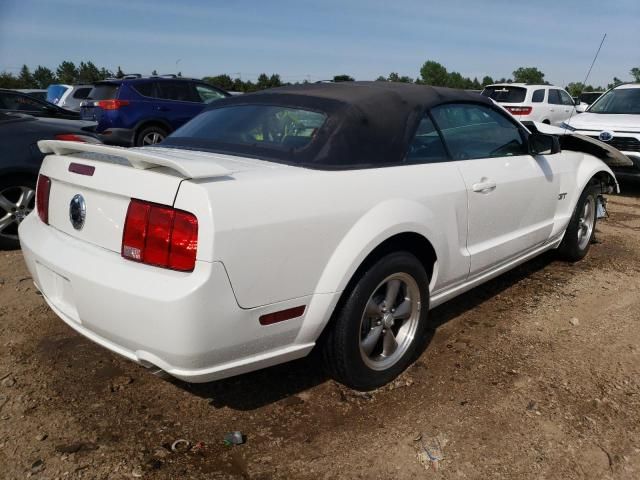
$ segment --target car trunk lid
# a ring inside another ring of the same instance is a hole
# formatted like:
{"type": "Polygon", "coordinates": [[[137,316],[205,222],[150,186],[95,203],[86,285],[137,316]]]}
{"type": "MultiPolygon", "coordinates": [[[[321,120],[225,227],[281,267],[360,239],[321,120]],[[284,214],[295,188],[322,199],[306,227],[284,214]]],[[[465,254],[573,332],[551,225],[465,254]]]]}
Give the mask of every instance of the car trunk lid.
{"type": "Polygon", "coordinates": [[[45,158],[40,172],[51,179],[49,199],[49,225],[73,237],[115,252],[120,252],[124,225],[130,200],[134,198],[172,207],[181,182],[188,178],[230,177],[233,172],[204,156],[192,155],[186,151],[165,153],[156,148],[151,151],[72,142],[44,140],[38,143],[42,152],[50,154],[45,158]],[[70,207],[75,198],[76,208],[79,201],[84,208],[83,222],[78,217],[78,209],[70,207]]]}

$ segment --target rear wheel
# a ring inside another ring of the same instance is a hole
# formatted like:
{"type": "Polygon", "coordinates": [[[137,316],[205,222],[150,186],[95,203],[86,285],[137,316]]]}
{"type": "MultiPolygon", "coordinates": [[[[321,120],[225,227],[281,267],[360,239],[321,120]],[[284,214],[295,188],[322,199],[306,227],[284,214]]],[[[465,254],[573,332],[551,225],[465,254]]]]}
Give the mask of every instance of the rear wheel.
{"type": "Polygon", "coordinates": [[[20,247],[18,236],[18,226],[29,213],[34,209],[35,203],[35,179],[27,176],[12,176],[0,179],[0,249],[16,249],[20,247]]]}
{"type": "Polygon", "coordinates": [[[136,146],[148,146],[156,144],[162,142],[168,135],[167,131],[163,128],[155,125],[151,125],[140,130],[136,137],[136,146]]]}
{"type": "Polygon", "coordinates": [[[582,193],[578,201],[575,209],[565,233],[563,240],[558,250],[561,256],[567,260],[574,262],[580,260],[585,257],[588,252],[594,236],[597,217],[597,188],[591,187],[587,187],[582,193]]]}
{"type": "Polygon", "coordinates": [[[408,252],[395,252],[380,259],[363,273],[346,297],[323,344],[323,359],[328,372],[338,381],[356,390],[369,390],[382,386],[397,377],[423,350],[428,334],[427,318],[429,303],[428,277],[422,265],[416,257],[408,252]]]}

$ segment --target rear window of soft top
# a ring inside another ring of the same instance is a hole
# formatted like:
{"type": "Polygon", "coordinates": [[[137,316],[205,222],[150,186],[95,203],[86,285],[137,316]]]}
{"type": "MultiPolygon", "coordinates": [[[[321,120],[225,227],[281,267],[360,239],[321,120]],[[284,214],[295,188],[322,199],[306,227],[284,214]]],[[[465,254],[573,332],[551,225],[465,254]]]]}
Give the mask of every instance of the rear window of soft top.
{"type": "Polygon", "coordinates": [[[482,95],[489,97],[500,103],[521,103],[525,100],[527,89],[522,87],[500,86],[489,86],[482,91],[482,95]]]}

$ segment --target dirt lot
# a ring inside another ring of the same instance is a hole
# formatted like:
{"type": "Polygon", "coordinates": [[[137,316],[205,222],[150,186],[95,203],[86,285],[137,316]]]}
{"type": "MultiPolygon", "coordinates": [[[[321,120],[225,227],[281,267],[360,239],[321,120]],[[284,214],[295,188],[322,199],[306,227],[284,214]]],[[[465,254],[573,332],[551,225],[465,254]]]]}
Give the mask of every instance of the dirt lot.
{"type": "Polygon", "coordinates": [[[195,385],[167,381],[88,342],[57,319],[34,289],[19,252],[0,253],[0,478],[129,478],[319,478],[416,479],[485,478],[640,479],[640,188],[634,187],[629,195],[610,198],[610,218],[598,225],[598,240],[587,259],[571,266],[546,255],[435,310],[431,315],[436,328],[433,340],[419,361],[392,385],[371,394],[358,395],[323,377],[311,361],[306,360],[211,384],[195,385]],[[225,433],[239,429],[247,436],[245,445],[228,446],[223,443],[225,433]],[[170,447],[178,439],[189,440],[190,448],[179,442],[176,453],[170,447]]]}

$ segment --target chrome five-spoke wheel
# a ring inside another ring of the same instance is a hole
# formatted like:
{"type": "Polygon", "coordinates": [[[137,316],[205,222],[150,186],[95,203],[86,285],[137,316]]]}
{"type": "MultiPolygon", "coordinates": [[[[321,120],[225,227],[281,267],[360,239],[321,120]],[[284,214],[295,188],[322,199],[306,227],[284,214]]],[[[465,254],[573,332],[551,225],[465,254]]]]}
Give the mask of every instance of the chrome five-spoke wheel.
{"type": "Polygon", "coordinates": [[[586,248],[591,239],[593,230],[595,224],[596,204],[596,200],[594,196],[589,196],[584,203],[578,218],[578,226],[577,233],[578,247],[582,250],[586,248]]]}
{"type": "Polygon", "coordinates": [[[412,252],[401,250],[384,255],[367,265],[354,279],[351,285],[344,293],[337,311],[326,335],[322,340],[322,354],[326,371],[336,380],[349,387],[360,390],[372,390],[392,381],[418,357],[428,342],[432,331],[428,326],[429,294],[429,277],[423,263],[412,252]]]}
{"type": "Polygon", "coordinates": [[[360,332],[360,353],[365,364],[373,370],[385,370],[402,358],[412,343],[418,324],[421,306],[420,301],[420,291],[414,278],[405,273],[394,273],[381,282],[369,299],[361,319],[360,332]]]}

